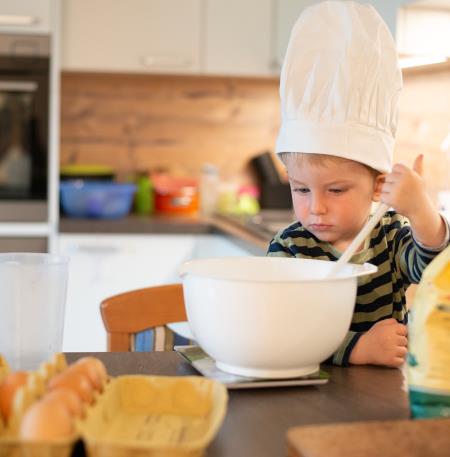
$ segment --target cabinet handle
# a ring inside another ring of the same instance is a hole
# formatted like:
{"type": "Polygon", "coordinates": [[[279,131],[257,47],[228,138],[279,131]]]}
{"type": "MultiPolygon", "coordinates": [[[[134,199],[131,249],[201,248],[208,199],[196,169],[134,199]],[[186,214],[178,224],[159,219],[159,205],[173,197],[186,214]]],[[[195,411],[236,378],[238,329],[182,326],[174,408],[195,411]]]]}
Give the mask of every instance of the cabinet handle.
{"type": "Polygon", "coordinates": [[[96,254],[113,254],[118,252],[118,248],[114,246],[102,245],[79,245],[76,250],[76,251],[81,253],[96,254]]]}
{"type": "Polygon", "coordinates": [[[171,67],[184,68],[188,67],[192,65],[192,60],[188,58],[179,57],[163,56],[145,56],[141,59],[143,67],[171,67]]]}
{"type": "Polygon", "coordinates": [[[34,82],[30,81],[31,82],[23,81],[0,81],[0,91],[19,92],[34,92],[38,89],[38,84],[34,82]]]}
{"type": "Polygon", "coordinates": [[[5,26],[28,26],[35,25],[39,22],[39,18],[35,16],[19,15],[0,15],[0,25],[5,26]]]}

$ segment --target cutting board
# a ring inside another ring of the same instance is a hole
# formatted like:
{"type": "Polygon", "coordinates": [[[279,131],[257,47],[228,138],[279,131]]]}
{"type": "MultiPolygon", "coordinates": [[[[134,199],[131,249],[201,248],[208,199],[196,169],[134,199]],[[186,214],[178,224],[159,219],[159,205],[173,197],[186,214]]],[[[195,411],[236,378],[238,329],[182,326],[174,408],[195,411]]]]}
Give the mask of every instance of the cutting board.
{"type": "Polygon", "coordinates": [[[309,426],[301,426],[289,429],[287,435],[289,457],[446,457],[450,457],[450,419],[427,419],[423,420],[377,421],[309,426]]]}

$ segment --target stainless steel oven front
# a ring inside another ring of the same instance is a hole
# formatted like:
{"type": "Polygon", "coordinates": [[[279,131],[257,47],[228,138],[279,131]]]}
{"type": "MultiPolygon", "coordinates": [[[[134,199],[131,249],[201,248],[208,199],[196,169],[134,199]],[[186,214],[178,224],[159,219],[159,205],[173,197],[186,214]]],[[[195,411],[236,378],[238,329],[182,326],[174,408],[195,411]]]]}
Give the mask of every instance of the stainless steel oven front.
{"type": "Polygon", "coordinates": [[[43,36],[0,34],[0,222],[39,222],[47,220],[48,206],[49,123],[50,36],[43,36]]]}

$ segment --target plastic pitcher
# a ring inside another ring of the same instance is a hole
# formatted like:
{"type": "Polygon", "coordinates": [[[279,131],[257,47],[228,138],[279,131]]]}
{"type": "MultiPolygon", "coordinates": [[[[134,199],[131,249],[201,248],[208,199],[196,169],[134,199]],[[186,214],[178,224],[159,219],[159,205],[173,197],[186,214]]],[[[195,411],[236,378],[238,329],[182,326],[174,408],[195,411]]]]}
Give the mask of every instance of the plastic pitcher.
{"type": "Polygon", "coordinates": [[[32,370],[38,368],[39,364],[50,358],[53,353],[61,351],[62,347],[69,258],[51,254],[29,253],[5,253],[0,255],[0,352],[6,359],[13,370],[32,370]]]}

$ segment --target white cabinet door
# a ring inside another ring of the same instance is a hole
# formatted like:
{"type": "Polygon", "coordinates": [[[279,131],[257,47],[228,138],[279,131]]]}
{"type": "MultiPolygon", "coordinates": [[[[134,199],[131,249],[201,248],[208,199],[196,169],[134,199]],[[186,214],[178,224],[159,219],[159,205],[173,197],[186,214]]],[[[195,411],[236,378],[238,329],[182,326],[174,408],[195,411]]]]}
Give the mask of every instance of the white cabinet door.
{"type": "Polygon", "coordinates": [[[59,253],[70,256],[68,294],[67,298],[63,347],[64,351],[106,351],[106,334],[100,314],[99,307],[101,300],[109,296],[132,289],[178,281],[177,268],[185,260],[190,258],[194,245],[194,236],[186,235],[70,235],[66,234],[59,237],[59,253]]]}
{"type": "Polygon", "coordinates": [[[271,0],[206,0],[204,51],[204,71],[209,74],[248,75],[268,75],[272,72],[271,68],[273,52],[271,48],[272,44],[272,28],[271,24],[272,6],[271,0]]]}
{"type": "Polygon", "coordinates": [[[161,284],[179,282],[178,269],[182,263],[193,258],[249,255],[244,249],[238,247],[228,240],[218,235],[115,235],[93,234],[81,235],[61,234],[58,240],[58,253],[70,256],[68,292],[67,296],[63,347],[63,351],[106,351],[106,334],[99,310],[100,302],[106,297],[129,290],[161,284]]]}
{"type": "Polygon", "coordinates": [[[0,33],[44,33],[49,34],[51,31],[52,21],[51,12],[52,0],[0,0],[0,33]]]}
{"type": "Polygon", "coordinates": [[[250,251],[249,251],[235,243],[228,238],[221,235],[206,234],[204,235],[196,235],[194,238],[194,242],[193,249],[191,253],[191,258],[194,259],[206,258],[246,256],[251,255],[250,251]]]}
{"type": "Polygon", "coordinates": [[[201,26],[201,0],[64,0],[62,11],[62,68],[70,70],[137,72],[190,73],[199,71],[201,26]]]}

